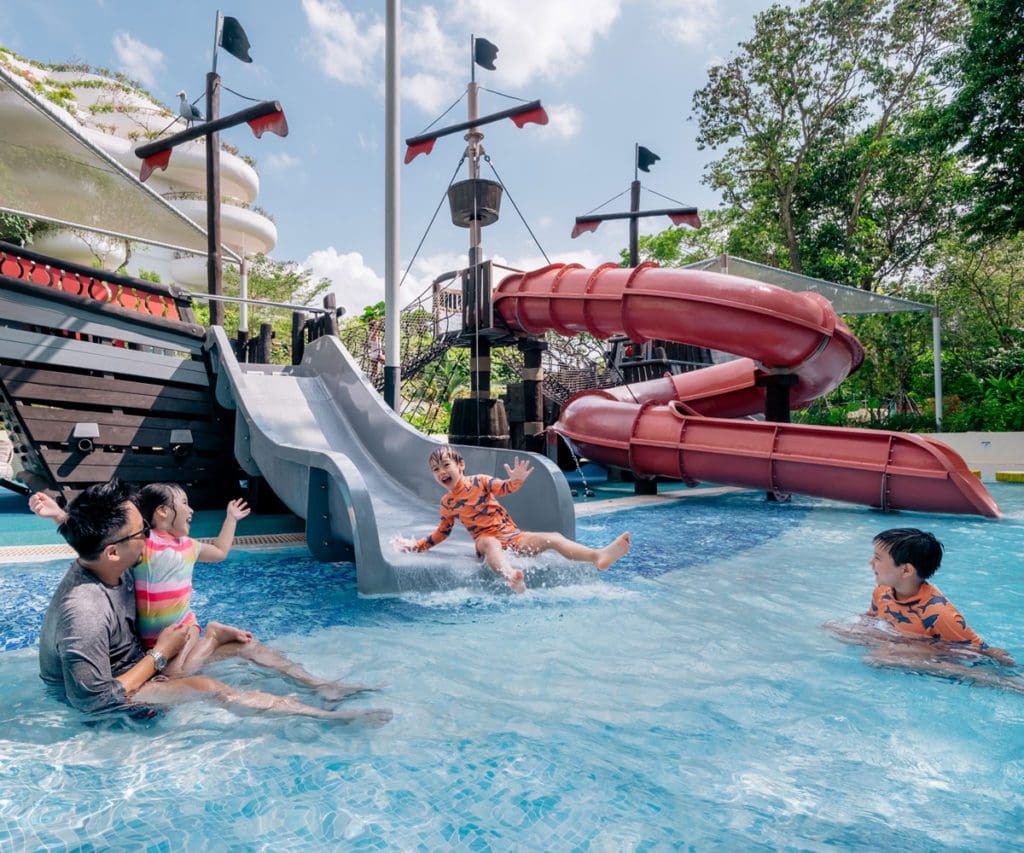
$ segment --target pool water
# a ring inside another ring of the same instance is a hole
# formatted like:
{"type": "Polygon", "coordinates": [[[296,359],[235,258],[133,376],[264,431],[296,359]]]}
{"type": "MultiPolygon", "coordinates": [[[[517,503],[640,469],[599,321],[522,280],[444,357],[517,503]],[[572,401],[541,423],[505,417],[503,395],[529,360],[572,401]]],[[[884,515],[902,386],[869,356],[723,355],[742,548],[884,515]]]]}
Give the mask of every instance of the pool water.
{"type": "MultiPolygon", "coordinates": [[[[5,652],[0,653],[0,850],[135,847],[152,850],[309,849],[597,850],[898,848],[995,850],[1018,846],[1024,829],[1024,695],[864,665],[865,649],[840,643],[821,627],[827,621],[852,621],[869,603],[873,580],[868,564],[873,534],[888,526],[917,526],[934,531],[946,545],[946,560],[934,580],[982,636],[1023,660],[1024,487],[995,486],[992,493],[1009,516],[1002,521],[905,513],[887,515],[822,500],[768,505],[754,492],[695,499],[579,520],[578,538],[595,546],[630,528],[636,545],[625,559],[602,575],[545,555],[532,563],[529,593],[516,598],[498,585],[397,599],[359,599],[352,565],[320,566],[299,550],[233,554],[226,565],[197,567],[195,608],[200,617],[242,624],[318,673],[388,685],[380,694],[350,699],[352,706],[387,705],[396,718],[382,729],[337,727],[295,718],[239,717],[202,702],[176,708],[154,720],[89,723],[42,692],[35,645],[41,612],[66,565],[0,566],[5,652]]],[[[209,671],[234,684],[287,692],[285,681],[232,661],[209,671]]]]}

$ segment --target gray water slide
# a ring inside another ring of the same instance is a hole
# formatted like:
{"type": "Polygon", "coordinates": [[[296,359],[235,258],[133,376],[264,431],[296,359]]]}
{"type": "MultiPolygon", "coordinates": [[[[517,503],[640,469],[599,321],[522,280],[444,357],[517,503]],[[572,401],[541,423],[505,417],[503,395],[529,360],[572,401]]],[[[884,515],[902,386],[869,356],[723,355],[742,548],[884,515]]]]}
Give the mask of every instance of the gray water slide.
{"type": "MultiPolygon", "coordinates": [[[[502,581],[476,560],[472,541],[459,524],[446,542],[425,553],[404,553],[390,542],[397,535],[420,538],[437,527],[442,490],[429,471],[428,456],[439,442],[416,431],[389,408],[336,337],[324,336],[307,345],[301,365],[291,366],[239,364],[223,328],[210,327],[206,344],[216,376],[217,399],[223,406],[236,411],[235,454],[240,465],[250,476],[262,476],[286,506],[306,521],[306,537],[311,553],[321,561],[355,561],[359,593],[370,595],[501,585],[502,581]]],[[[515,457],[529,457],[534,469],[521,490],[501,500],[521,529],[558,531],[571,538],[575,532],[575,514],[568,486],[559,469],[544,456],[516,451],[460,446],[468,472],[505,478],[504,464],[512,464],[515,457]]]]}

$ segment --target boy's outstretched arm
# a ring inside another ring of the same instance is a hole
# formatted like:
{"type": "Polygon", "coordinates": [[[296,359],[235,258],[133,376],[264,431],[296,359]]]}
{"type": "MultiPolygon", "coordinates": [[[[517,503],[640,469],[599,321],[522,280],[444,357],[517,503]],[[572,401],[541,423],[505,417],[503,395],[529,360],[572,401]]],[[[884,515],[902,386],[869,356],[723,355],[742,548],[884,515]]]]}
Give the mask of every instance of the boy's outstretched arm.
{"type": "Polygon", "coordinates": [[[243,499],[237,499],[230,502],[227,507],[226,516],[221,529],[214,543],[202,546],[197,562],[219,562],[225,559],[230,552],[234,539],[237,522],[249,515],[251,510],[243,499]]]}
{"type": "Polygon", "coordinates": [[[42,492],[36,492],[29,497],[28,504],[30,510],[39,517],[50,518],[58,525],[62,524],[65,520],[67,516],[66,512],[62,509],[52,497],[42,492]]]}

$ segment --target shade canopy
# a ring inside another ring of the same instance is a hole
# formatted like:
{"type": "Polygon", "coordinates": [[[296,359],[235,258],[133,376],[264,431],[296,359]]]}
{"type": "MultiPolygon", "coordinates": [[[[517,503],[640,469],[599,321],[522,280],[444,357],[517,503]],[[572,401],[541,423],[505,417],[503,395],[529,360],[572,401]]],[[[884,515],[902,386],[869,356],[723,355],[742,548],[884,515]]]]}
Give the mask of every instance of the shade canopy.
{"type": "Polygon", "coordinates": [[[935,309],[933,305],[867,291],[780,269],[733,256],[722,255],[689,264],[687,268],[726,273],[778,286],[791,291],[810,291],[819,293],[828,299],[838,314],[855,315],[925,311],[930,313],[935,309]]]}

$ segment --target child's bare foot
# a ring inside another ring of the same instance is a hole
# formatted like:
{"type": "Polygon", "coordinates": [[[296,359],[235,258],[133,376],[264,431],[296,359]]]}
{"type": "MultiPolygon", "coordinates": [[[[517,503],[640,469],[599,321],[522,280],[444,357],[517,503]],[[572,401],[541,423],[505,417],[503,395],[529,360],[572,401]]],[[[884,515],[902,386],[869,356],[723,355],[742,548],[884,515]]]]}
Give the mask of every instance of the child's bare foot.
{"type": "Polygon", "coordinates": [[[603,571],[607,569],[628,552],[631,546],[631,540],[630,533],[627,532],[622,534],[598,552],[598,558],[595,563],[597,569],[603,571]]]}
{"type": "Polygon", "coordinates": [[[512,591],[518,593],[524,593],[526,589],[524,577],[524,573],[518,569],[512,569],[502,574],[512,591]]]}
{"type": "Polygon", "coordinates": [[[347,684],[340,682],[327,682],[314,688],[318,695],[326,701],[331,702],[338,702],[348,697],[362,692],[382,690],[382,685],[375,686],[359,684],[347,684]]]}
{"type": "Polygon", "coordinates": [[[206,627],[206,636],[214,640],[218,646],[230,642],[248,643],[253,641],[253,634],[249,631],[215,622],[209,622],[206,627]]]}

